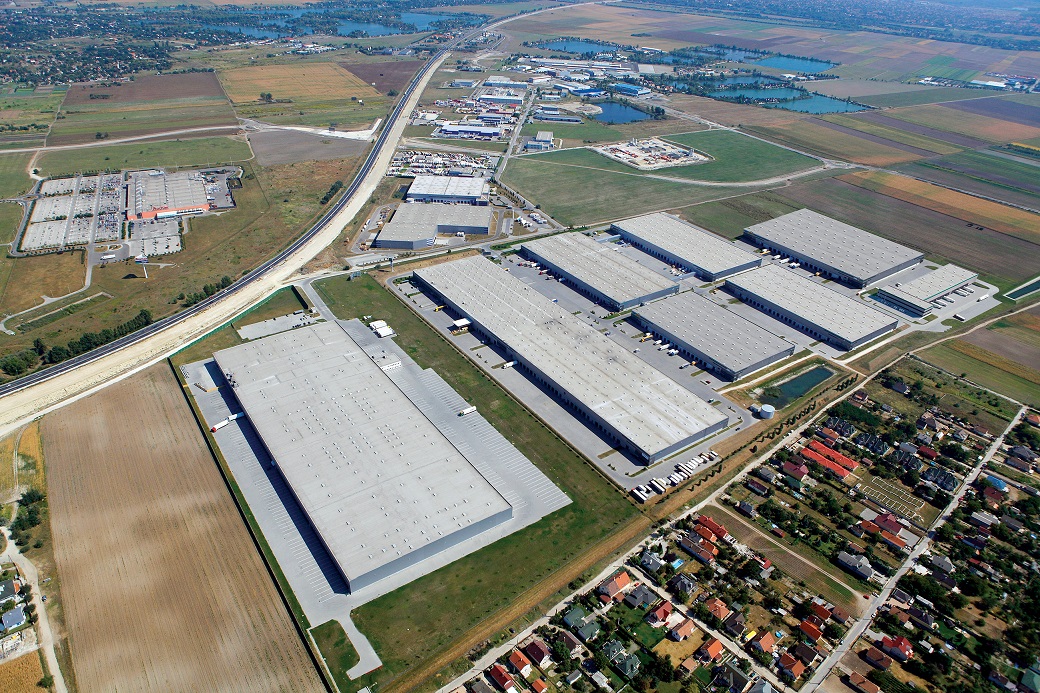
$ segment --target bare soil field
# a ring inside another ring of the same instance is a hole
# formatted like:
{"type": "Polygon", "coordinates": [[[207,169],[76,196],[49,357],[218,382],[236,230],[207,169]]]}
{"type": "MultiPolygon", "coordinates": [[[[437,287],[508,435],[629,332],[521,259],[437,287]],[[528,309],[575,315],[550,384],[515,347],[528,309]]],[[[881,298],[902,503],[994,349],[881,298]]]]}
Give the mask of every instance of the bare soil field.
{"type": "Polygon", "coordinates": [[[884,114],[873,111],[868,111],[854,114],[849,114],[848,118],[859,119],[916,134],[922,135],[958,146],[968,148],[978,148],[988,146],[990,142],[963,134],[958,134],[916,123],[911,123],[895,117],[896,111],[888,111],[884,114]]]}
{"type": "Polygon", "coordinates": [[[407,85],[411,78],[424,63],[416,60],[408,61],[390,61],[371,63],[349,64],[341,64],[341,66],[366,83],[373,86],[379,92],[386,93],[391,90],[401,91],[407,85]]]}
{"type": "Polygon", "coordinates": [[[796,123],[810,116],[808,114],[802,114],[780,109],[770,109],[752,105],[734,104],[697,96],[676,94],[669,97],[670,106],[687,113],[696,115],[727,126],[748,125],[781,126],[796,123]]]}
{"type": "Polygon", "coordinates": [[[266,130],[250,133],[248,137],[257,161],[261,166],[271,166],[308,161],[322,161],[358,157],[369,147],[367,142],[331,137],[324,138],[316,135],[296,131],[282,130],[266,130]]]}
{"type": "Polygon", "coordinates": [[[230,70],[220,73],[220,77],[229,98],[236,104],[258,103],[262,92],[271,93],[274,99],[290,99],[294,101],[305,101],[373,97],[379,95],[369,84],[340,65],[331,63],[298,63],[300,64],[250,66],[230,70]]]}
{"type": "Polygon", "coordinates": [[[37,650],[20,656],[15,659],[0,664],[0,693],[26,693],[43,690],[36,686],[44,675],[40,658],[40,652],[37,650]]]}
{"type": "Polygon", "coordinates": [[[94,106],[108,104],[188,98],[214,97],[225,98],[224,92],[215,73],[211,72],[162,75],[144,75],[136,77],[134,81],[92,84],[74,84],[69,88],[62,107],[67,110],[70,106],[87,105],[94,106]]]}
{"type": "Polygon", "coordinates": [[[1040,108],[999,98],[982,98],[944,104],[945,108],[988,117],[1036,128],[1040,128],[1040,108]]]}
{"type": "Polygon", "coordinates": [[[925,157],[934,156],[934,152],[894,140],[884,136],[849,127],[838,123],[820,119],[813,119],[811,124],[820,126],[885,147],[902,151],[917,157],[925,157]]]}
{"type": "Polygon", "coordinates": [[[1040,257],[1036,244],[989,229],[974,229],[960,219],[898,199],[851,185],[839,177],[793,185],[777,192],[780,196],[874,233],[975,270],[983,274],[1013,282],[1020,282],[1040,273],[1040,257]]]}
{"type": "MultiPolygon", "coordinates": [[[[1032,370],[1034,374],[1019,370],[1016,374],[1029,380],[1036,381],[1040,384],[1040,349],[1035,345],[1015,338],[1004,332],[985,329],[987,330],[977,330],[964,337],[964,341],[981,348],[991,353],[1032,370]]],[[[970,354],[977,358],[978,354],[970,354]]]]}
{"type": "Polygon", "coordinates": [[[43,418],[43,437],[47,452],[54,549],[60,575],[76,678],[82,690],[320,691],[324,690],[199,431],[168,364],[162,363],[43,418]]]}
{"type": "MultiPolygon", "coordinates": [[[[1003,143],[1040,136],[1040,127],[1020,124],[999,118],[976,114],[954,108],[959,102],[949,104],[916,106],[885,111],[887,115],[908,123],[973,138],[980,138],[992,143],[1003,143]]],[[[952,141],[948,136],[936,138],[952,141]]]]}

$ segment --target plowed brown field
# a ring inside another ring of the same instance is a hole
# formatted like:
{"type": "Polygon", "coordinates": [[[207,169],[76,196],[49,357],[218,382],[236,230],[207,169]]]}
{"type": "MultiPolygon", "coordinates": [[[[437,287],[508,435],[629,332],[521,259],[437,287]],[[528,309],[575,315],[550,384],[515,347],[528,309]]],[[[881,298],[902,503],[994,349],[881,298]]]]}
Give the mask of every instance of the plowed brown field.
{"type": "Polygon", "coordinates": [[[77,684],[82,691],[320,691],[324,689],[204,443],[168,365],[160,364],[45,417],[42,430],[47,462],[53,537],[77,684]]]}

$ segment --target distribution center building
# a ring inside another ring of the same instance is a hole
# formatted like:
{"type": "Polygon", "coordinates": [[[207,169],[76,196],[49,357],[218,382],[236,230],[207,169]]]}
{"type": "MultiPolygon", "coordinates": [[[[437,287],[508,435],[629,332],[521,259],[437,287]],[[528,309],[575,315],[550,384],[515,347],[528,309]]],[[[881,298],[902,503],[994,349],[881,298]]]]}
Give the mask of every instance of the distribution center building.
{"type": "Polygon", "coordinates": [[[425,202],[460,203],[476,205],[489,205],[490,187],[486,179],[477,177],[473,178],[469,177],[425,175],[420,175],[415,177],[408,190],[406,199],[410,201],[425,202]]]}
{"type": "Polygon", "coordinates": [[[636,309],[633,314],[644,329],[665,340],[704,367],[730,380],[736,380],[794,354],[795,345],[789,342],[705,297],[691,291],[636,309]]]}
{"type": "Polygon", "coordinates": [[[628,242],[651,255],[696,274],[705,281],[716,281],[736,273],[759,267],[764,262],[761,258],[738,247],[732,242],[665,213],[655,213],[613,223],[612,229],[628,242]]]}
{"type": "Polygon", "coordinates": [[[808,209],[802,209],[747,228],[744,233],[757,245],[791,258],[807,269],[859,288],[874,284],[893,274],[912,267],[923,260],[924,254],[808,209]]]}
{"type": "Polygon", "coordinates": [[[429,290],[458,315],[471,319],[474,328],[485,335],[546,389],[579,413],[585,424],[630,453],[636,458],[650,463],[663,459],[728,426],[728,417],[621,346],[494,263],[481,257],[472,257],[414,271],[414,283],[429,290]]]}
{"type": "Polygon", "coordinates": [[[492,211],[490,207],[436,203],[425,204],[417,203],[407,203],[400,206],[378,234],[373,244],[376,248],[419,249],[433,246],[438,234],[489,234],[492,211]]]}
{"type": "Polygon", "coordinates": [[[895,329],[898,321],[856,299],[833,290],[780,265],[771,264],[726,280],[726,288],[743,301],[769,315],[795,327],[815,338],[848,351],[895,329]]]}
{"type": "Polygon", "coordinates": [[[616,245],[597,242],[581,233],[564,233],[525,243],[521,247],[523,254],[563,278],[580,292],[616,311],[625,310],[650,300],[676,293],[679,287],[677,283],[617,251],[616,245]]]}
{"type": "Polygon", "coordinates": [[[337,323],[326,322],[285,332],[214,353],[214,358],[267,450],[353,592],[510,520],[513,508],[337,323]]]}
{"type": "Polygon", "coordinates": [[[962,288],[977,279],[978,274],[952,264],[948,264],[906,283],[894,283],[880,288],[874,298],[879,301],[891,305],[916,317],[922,317],[928,314],[936,307],[933,302],[949,294],[962,288]]]}

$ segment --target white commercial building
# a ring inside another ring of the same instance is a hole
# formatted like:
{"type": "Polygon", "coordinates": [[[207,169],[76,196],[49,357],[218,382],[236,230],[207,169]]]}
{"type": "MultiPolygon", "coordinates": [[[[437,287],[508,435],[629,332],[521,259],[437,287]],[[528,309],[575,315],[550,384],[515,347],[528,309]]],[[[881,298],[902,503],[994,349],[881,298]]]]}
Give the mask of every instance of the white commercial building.
{"type": "Polygon", "coordinates": [[[943,297],[968,285],[978,277],[977,273],[952,264],[947,264],[909,282],[889,285],[880,288],[875,298],[880,301],[894,306],[916,317],[922,317],[930,313],[935,307],[934,302],[943,297]]]}
{"type": "Polygon", "coordinates": [[[410,186],[405,199],[410,201],[427,202],[460,203],[478,205],[488,205],[490,197],[490,186],[486,179],[470,177],[450,176],[417,175],[410,186]]]}
{"type": "Polygon", "coordinates": [[[416,270],[413,281],[431,291],[454,312],[471,320],[474,328],[488,337],[518,363],[514,366],[534,376],[537,381],[584,418],[585,423],[634,456],[649,463],[663,459],[726,427],[728,417],[618,344],[509,273],[506,269],[482,257],[473,257],[416,270]]]}
{"type": "Polygon", "coordinates": [[[492,211],[490,207],[463,205],[451,205],[440,203],[405,203],[400,206],[378,234],[373,244],[375,248],[419,249],[433,246],[438,234],[454,235],[458,233],[469,234],[489,234],[492,211]]]}

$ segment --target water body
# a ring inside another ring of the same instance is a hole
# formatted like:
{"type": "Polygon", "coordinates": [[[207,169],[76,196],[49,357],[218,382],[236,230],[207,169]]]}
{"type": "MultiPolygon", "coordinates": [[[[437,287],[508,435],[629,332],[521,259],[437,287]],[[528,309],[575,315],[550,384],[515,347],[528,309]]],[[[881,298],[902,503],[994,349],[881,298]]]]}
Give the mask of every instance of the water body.
{"type": "Polygon", "coordinates": [[[709,96],[717,98],[734,98],[743,97],[748,99],[757,100],[775,99],[786,100],[795,99],[804,94],[804,92],[791,88],[784,87],[768,89],[761,88],[733,89],[713,92],[709,96]]]}
{"type": "MultiPolygon", "coordinates": [[[[297,9],[284,9],[272,14],[263,13],[260,18],[269,27],[261,28],[238,24],[205,24],[205,28],[239,33],[251,38],[268,39],[284,38],[293,34],[288,28],[280,29],[276,27],[287,27],[286,16],[298,18],[319,13],[313,10],[297,9]]],[[[388,26],[372,22],[341,21],[337,26],[337,32],[341,35],[346,36],[355,31],[361,31],[371,36],[384,36],[408,33],[405,29],[388,26]]],[[[418,31],[429,31],[436,22],[450,18],[452,16],[415,12],[402,12],[401,21],[415,26],[418,31]]],[[[308,27],[305,33],[312,30],[308,27]]]]}
{"type": "Polygon", "coordinates": [[[614,102],[606,102],[598,104],[602,109],[602,113],[593,116],[597,121],[613,124],[621,124],[639,121],[650,118],[649,114],[631,106],[614,102]]]}
{"type": "Polygon", "coordinates": [[[548,43],[542,44],[539,46],[545,49],[573,53],[578,54],[612,52],[616,51],[616,46],[609,44],[595,42],[582,40],[559,40],[548,43]]]}
{"type": "Polygon", "coordinates": [[[1007,298],[1017,301],[1035,292],[1040,291],[1040,278],[1039,278],[1027,284],[1017,288],[1006,294],[1007,298]]]}
{"type": "Polygon", "coordinates": [[[775,56],[755,61],[756,65],[774,68],[791,72],[811,74],[821,72],[834,67],[834,63],[804,58],[796,58],[788,57],[775,56]]]}
{"type": "Polygon", "coordinates": [[[779,410],[801,397],[834,374],[832,370],[822,366],[818,366],[787,381],[778,385],[765,388],[761,400],[761,404],[770,404],[779,410]]]}
{"type": "Polygon", "coordinates": [[[831,97],[814,94],[810,98],[784,102],[776,104],[769,104],[768,107],[814,114],[859,112],[868,108],[857,103],[851,103],[831,97]]]}

